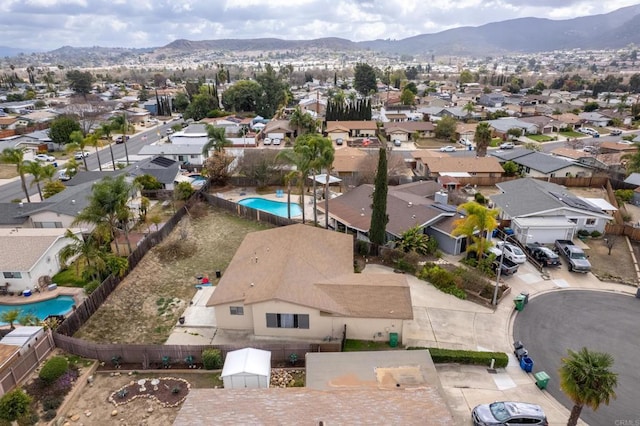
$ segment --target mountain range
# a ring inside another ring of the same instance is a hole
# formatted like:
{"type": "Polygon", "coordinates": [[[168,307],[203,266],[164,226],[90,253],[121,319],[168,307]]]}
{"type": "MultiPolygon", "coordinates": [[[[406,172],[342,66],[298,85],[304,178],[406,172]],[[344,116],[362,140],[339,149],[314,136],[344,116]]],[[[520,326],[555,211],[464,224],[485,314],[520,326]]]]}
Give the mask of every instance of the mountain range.
{"type": "MultiPolygon", "coordinates": [[[[361,51],[365,50],[390,54],[406,54],[415,56],[446,55],[475,56],[516,53],[529,53],[575,49],[613,49],[625,47],[633,44],[640,45],[640,4],[619,9],[610,13],[563,20],[554,20],[539,18],[523,18],[491,23],[475,27],[461,27],[431,34],[424,34],[399,40],[376,40],[357,42],[333,37],[308,40],[287,40],[275,38],[202,40],[197,41],[180,39],[161,47],[141,49],[103,48],[99,47],[85,48],[64,47],[44,54],[50,60],[67,60],[72,57],[79,61],[82,56],[96,56],[104,59],[112,55],[118,60],[125,56],[147,53],[164,54],[168,57],[202,51],[237,51],[241,52],[296,51],[327,49],[337,52],[361,51]]],[[[0,47],[0,56],[20,52],[20,49],[7,49],[0,47]]]]}

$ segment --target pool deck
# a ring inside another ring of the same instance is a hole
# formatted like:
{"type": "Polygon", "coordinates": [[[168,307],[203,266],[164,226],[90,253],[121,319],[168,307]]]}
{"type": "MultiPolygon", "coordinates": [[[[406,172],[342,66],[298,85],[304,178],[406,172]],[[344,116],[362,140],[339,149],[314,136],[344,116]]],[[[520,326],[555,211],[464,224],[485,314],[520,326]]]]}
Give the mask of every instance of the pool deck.
{"type": "MultiPolygon", "coordinates": [[[[283,197],[278,197],[275,192],[260,194],[256,192],[254,188],[235,188],[228,191],[222,192],[215,194],[227,200],[236,202],[246,198],[259,198],[286,203],[287,201],[287,195],[285,190],[283,197]]],[[[311,192],[310,193],[305,194],[305,203],[304,207],[305,213],[305,219],[311,223],[313,220],[313,205],[311,192]]],[[[318,211],[317,215],[319,224],[324,224],[324,214],[320,211],[318,211]]],[[[299,203],[300,196],[296,194],[291,194],[291,203],[299,203]]],[[[301,220],[302,215],[292,217],[292,219],[301,220]]],[[[317,205],[321,205],[324,206],[324,201],[318,200],[317,205]]]]}
{"type": "Polygon", "coordinates": [[[22,305],[28,303],[32,303],[55,298],[59,296],[72,296],[78,306],[85,298],[84,291],[82,288],[66,287],[58,287],[53,290],[40,291],[42,292],[35,291],[31,296],[25,297],[21,294],[12,296],[8,295],[0,296],[0,305],[22,305]]]}

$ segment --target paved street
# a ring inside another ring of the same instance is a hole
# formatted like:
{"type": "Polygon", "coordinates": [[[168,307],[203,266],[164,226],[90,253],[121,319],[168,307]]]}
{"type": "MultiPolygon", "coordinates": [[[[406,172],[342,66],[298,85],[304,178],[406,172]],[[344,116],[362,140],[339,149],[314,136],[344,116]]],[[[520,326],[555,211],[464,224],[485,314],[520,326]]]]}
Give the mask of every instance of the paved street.
{"type": "Polygon", "coordinates": [[[637,323],[640,316],[640,300],[632,296],[607,292],[563,291],[542,294],[532,299],[523,312],[519,313],[516,317],[514,328],[514,338],[523,342],[534,362],[534,372],[541,371],[547,372],[551,378],[549,392],[559,401],[569,408],[572,404],[559,388],[559,380],[558,369],[561,364],[561,358],[566,355],[569,348],[576,351],[583,347],[593,350],[610,353],[614,358],[614,371],[619,372],[619,384],[616,390],[618,396],[609,406],[603,405],[595,412],[586,406],[581,417],[591,425],[640,424],[640,367],[637,355],[638,343],[640,339],[640,328],[637,323]],[[633,423],[615,423],[622,420],[633,423]]]}

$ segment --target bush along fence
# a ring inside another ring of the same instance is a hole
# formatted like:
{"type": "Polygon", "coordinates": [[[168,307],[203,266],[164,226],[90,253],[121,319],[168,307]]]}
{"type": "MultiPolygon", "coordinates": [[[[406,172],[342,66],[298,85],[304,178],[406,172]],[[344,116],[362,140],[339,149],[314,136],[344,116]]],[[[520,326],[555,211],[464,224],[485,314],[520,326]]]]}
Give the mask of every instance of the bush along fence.
{"type": "Polygon", "coordinates": [[[508,357],[506,353],[500,352],[488,352],[461,350],[456,350],[436,348],[420,347],[411,347],[406,350],[428,350],[434,363],[455,363],[473,365],[492,366],[492,361],[494,362],[493,367],[498,368],[505,368],[508,363],[508,357]]]}

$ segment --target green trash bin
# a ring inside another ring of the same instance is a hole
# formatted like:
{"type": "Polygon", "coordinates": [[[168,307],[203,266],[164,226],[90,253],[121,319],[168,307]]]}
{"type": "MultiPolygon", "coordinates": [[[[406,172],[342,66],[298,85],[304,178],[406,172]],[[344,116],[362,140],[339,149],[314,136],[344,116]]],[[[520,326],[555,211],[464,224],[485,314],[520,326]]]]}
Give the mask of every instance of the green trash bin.
{"type": "Polygon", "coordinates": [[[393,332],[389,334],[389,341],[390,347],[397,347],[398,343],[398,333],[394,332],[393,332]]]}
{"type": "Polygon", "coordinates": [[[536,374],[535,372],[534,377],[536,381],[536,384],[539,389],[546,389],[547,386],[550,378],[548,374],[546,372],[542,371],[537,373],[536,374]]]}
{"type": "Polygon", "coordinates": [[[522,311],[524,309],[525,301],[526,300],[524,295],[519,295],[514,298],[515,309],[518,311],[522,311]]]}

